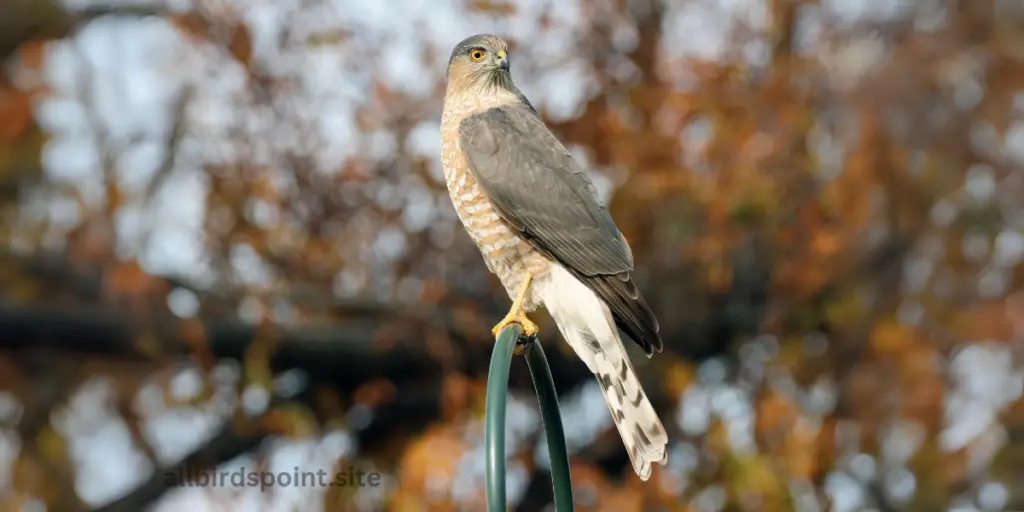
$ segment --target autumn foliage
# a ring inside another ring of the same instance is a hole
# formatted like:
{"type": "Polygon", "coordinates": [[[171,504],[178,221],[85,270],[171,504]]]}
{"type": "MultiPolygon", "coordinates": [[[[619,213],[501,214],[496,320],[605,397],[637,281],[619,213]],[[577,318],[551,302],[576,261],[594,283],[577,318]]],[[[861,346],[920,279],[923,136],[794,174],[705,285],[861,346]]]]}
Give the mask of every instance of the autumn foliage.
{"type": "MultiPolygon", "coordinates": [[[[456,221],[440,174],[437,132],[447,50],[462,34],[440,39],[425,25],[403,35],[332,14],[330,1],[276,13],[270,33],[242,3],[199,1],[189,10],[56,9],[10,19],[34,20],[0,43],[7,66],[0,85],[0,420],[11,455],[0,464],[0,510],[40,501],[50,510],[137,510],[154,503],[174,511],[196,495],[218,506],[273,510],[483,510],[482,413],[491,327],[508,302],[456,221]],[[167,489],[159,484],[164,469],[242,463],[266,469],[287,446],[311,447],[298,464],[371,470],[387,476],[383,487],[308,489],[294,502],[281,490],[261,494],[242,489],[167,489]],[[152,93],[90,41],[134,25],[166,35],[148,59],[152,93]],[[133,456],[103,455],[135,480],[95,480],[82,443],[111,425],[133,456]],[[132,97],[145,94],[146,115],[125,114],[132,97]],[[158,427],[167,417],[192,418],[186,427],[158,427]],[[165,433],[191,431],[190,441],[165,433]]],[[[762,0],[736,10],[730,2],[578,0],[544,11],[505,2],[471,2],[457,15],[514,38],[513,74],[549,123],[593,174],[637,260],[636,279],[660,319],[666,352],[635,362],[670,434],[669,464],[643,483],[632,472],[605,410],[584,411],[593,380],[544,317],[539,321],[563,405],[569,437],[577,511],[1024,510],[1024,7],[994,0],[933,0],[854,9],[812,0],[762,0]]],[[[510,510],[543,510],[552,499],[529,377],[518,360],[512,384],[522,426],[510,426],[510,510]]]]}

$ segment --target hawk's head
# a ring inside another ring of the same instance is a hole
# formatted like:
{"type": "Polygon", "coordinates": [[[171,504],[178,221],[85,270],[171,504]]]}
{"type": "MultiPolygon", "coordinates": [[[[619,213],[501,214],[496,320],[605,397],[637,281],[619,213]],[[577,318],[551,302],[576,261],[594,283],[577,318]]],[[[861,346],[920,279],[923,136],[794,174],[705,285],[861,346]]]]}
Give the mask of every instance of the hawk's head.
{"type": "Polygon", "coordinates": [[[513,89],[510,71],[510,64],[507,41],[498,36],[486,34],[479,34],[467,38],[456,45],[450,56],[447,73],[450,82],[459,84],[465,87],[494,86],[513,89]]]}

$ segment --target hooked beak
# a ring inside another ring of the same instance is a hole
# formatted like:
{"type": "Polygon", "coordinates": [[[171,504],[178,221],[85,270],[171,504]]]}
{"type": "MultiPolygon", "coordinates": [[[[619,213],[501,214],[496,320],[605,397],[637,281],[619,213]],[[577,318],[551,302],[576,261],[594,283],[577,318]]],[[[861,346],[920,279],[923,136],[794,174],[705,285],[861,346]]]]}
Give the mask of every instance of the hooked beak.
{"type": "Polygon", "coordinates": [[[497,59],[497,64],[499,69],[505,71],[509,71],[510,67],[510,63],[507,54],[506,50],[499,50],[496,55],[497,59]]]}

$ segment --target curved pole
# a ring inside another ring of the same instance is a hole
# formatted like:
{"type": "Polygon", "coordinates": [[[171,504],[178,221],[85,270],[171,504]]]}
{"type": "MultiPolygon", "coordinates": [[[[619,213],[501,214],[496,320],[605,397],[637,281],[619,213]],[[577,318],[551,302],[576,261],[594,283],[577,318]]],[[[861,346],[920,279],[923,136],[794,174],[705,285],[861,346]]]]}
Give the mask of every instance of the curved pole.
{"type": "Polygon", "coordinates": [[[521,332],[519,324],[510,324],[499,333],[492,355],[488,377],[485,411],[486,481],[486,493],[489,512],[506,511],[505,425],[508,378],[512,356],[521,332]]]}
{"type": "Polygon", "coordinates": [[[550,462],[550,467],[553,483],[555,510],[559,512],[572,512],[574,508],[568,454],[556,391],[551,371],[542,347],[538,340],[526,346],[526,357],[538,398],[543,419],[550,462]]]}
{"type": "Polygon", "coordinates": [[[504,328],[498,335],[492,355],[488,377],[485,414],[486,478],[486,492],[489,512],[506,511],[505,425],[508,381],[511,361],[514,354],[520,352],[517,347],[522,348],[526,357],[540,405],[547,441],[554,491],[555,511],[560,512],[572,512],[574,508],[567,450],[553,378],[544,352],[539,342],[534,338],[521,340],[521,326],[513,323],[504,328]]]}

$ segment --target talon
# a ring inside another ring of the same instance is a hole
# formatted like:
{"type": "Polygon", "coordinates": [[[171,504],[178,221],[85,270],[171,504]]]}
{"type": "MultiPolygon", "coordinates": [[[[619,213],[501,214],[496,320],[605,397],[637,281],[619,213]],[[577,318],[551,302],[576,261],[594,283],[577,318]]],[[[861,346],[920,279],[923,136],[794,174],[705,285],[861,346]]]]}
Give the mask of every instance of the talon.
{"type": "Polygon", "coordinates": [[[527,318],[523,305],[527,292],[532,281],[532,274],[526,274],[524,279],[520,284],[518,292],[508,313],[505,318],[492,328],[492,333],[495,337],[506,327],[513,323],[517,323],[521,326],[523,335],[528,336],[533,336],[539,331],[538,326],[527,318]]]}
{"type": "Polygon", "coordinates": [[[522,333],[527,336],[531,336],[537,333],[539,330],[536,324],[529,320],[524,311],[520,309],[520,310],[508,313],[505,318],[492,328],[492,334],[496,336],[506,327],[511,324],[516,323],[520,325],[522,329],[522,333]]]}

